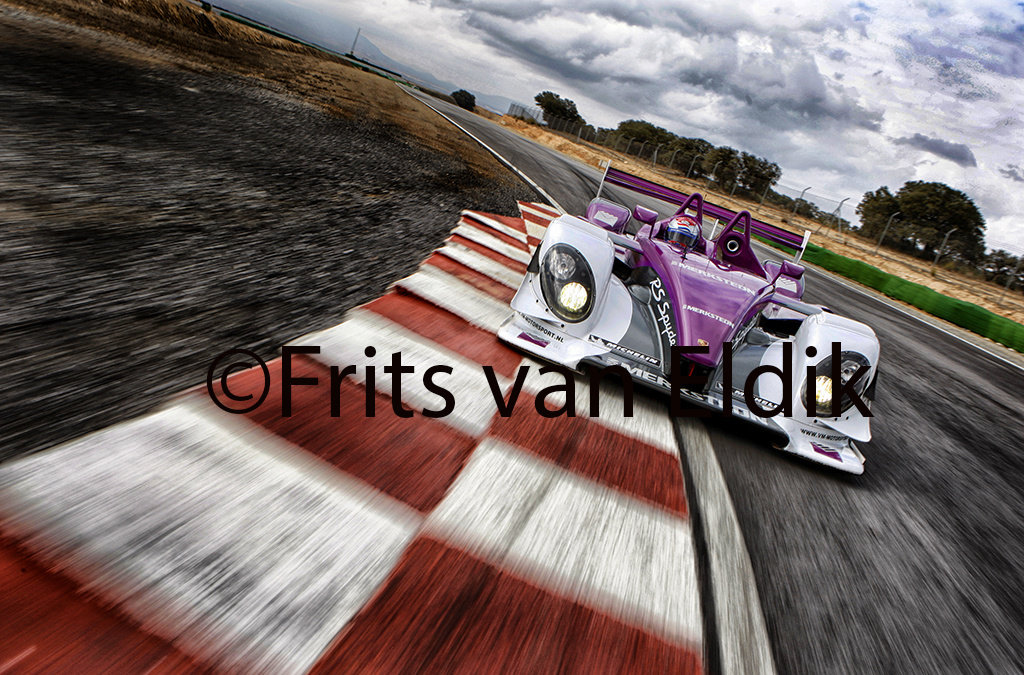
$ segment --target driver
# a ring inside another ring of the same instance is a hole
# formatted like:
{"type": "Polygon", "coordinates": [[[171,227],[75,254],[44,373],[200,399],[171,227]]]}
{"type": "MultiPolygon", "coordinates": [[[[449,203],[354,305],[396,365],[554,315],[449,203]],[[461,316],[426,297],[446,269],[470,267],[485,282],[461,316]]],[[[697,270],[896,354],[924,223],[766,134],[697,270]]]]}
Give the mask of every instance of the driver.
{"type": "Polygon", "coordinates": [[[679,246],[686,250],[692,247],[697,242],[701,235],[701,229],[696,219],[692,217],[684,215],[672,217],[666,228],[665,237],[666,240],[679,246]]]}

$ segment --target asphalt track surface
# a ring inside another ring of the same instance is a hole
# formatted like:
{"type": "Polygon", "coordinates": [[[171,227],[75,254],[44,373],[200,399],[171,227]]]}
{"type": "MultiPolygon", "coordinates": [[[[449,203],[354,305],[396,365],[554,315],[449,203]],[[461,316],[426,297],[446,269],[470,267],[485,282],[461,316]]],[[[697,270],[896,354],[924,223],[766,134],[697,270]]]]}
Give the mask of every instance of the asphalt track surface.
{"type": "Polygon", "coordinates": [[[279,355],[281,345],[302,332],[336,324],[349,308],[379,297],[393,281],[409,274],[447,237],[462,208],[515,213],[517,199],[533,199],[532,191],[493,162],[496,179],[483,179],[462,160],[414,145],[399,129],[336,117],[251,79],[218,72],[200,73],[168,65],[113,38],[0,5],[0,460],[51,446],[148,411],[180,391],[204,381],[206,369],[219,352],[243,346],[267,358],[279,355]]]}
{"type": "MultiPolygon", "coordinates": [[[[868,460],[863,477],[840,474],[767,448],[756,431],[735,424],[709,423],[709,431],[746,540],[777,666],[782,673],[899,672],[1021,672],[1024,668],[1024,518],[1024,392],[1024,371],[823,273],[808,270],[806,299],[873,326],[881,342],[883,359],[873,423],[874,441],[861,447],[868,460]]],[[[601,173],[457,108],[432,99],[430,103],[452,117],[536,182],[569,212],[580,213],[595,193],[601,173]]],[[[638,201],[667,213],[668,205],[614,190],[612,196],[629,205],[638,201]]]]}

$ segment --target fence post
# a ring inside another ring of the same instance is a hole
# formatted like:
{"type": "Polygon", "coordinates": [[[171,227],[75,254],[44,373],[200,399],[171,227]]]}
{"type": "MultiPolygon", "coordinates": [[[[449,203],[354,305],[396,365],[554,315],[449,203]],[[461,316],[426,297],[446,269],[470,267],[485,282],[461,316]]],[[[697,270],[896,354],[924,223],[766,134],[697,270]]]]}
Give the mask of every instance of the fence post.
{"type": "Polygon", "coordinates": [[[899,211],[898,211],[891,214],[886,224],[873,252],[873,255],[877,254],[878,251],[885,237],[893,219],[897,215],[901,215],[899,211]]]}
{"type": "Polygon", "coordinates": [[[945,247],[951,234],[955,232],[959,228],[953,228],[946,233],[942,242],[939,247],[937,251],[936,256],[929,270],[929,274],[933,274],[934,268],[938,260],[942,254],[945,247]]]}
{"type": "Polygon", "coordinates": [[[794,203],[793,214],[796,214],[799,202],[803,200],[804,195],[811,187],[809,186],[802,191],[797,199],[794,203]]]}
{"type": "Polygon", "coordinates": [[[1010,289],[1012,285],[1015,281],[1022,262],[1024,262],[1024,256],[1018,258],[1017,263],[1006,284],[998,300],[1001,303],[1006,294],[1010,289]]]}
{"type": "Polygon", "coordinates": [[[652,167],[656,166],[658,153],[663,144],[659,144],[656,148],[653,154],[652,163],[651,165],[652,167]]]}
{"type": "Polygon", "coordinates": [[[687,172],[686,177],[689,178],[692,171],[694,165],[699,156],[700,155],[695,155],[692,160],[687,172]]]}

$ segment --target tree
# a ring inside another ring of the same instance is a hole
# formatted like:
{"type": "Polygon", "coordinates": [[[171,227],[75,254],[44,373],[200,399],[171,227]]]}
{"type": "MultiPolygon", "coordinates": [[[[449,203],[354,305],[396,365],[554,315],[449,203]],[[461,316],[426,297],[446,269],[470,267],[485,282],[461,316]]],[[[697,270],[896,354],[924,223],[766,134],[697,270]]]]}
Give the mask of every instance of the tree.
{"type": "Polygon", "coordinates": [[[684,172],[692,169],[692,176],[696,177],[703,174],[701,161],[694,161],[699,159],[715,148],[712,144],[702,139],[686,138],[679,138],[669,146],[668,151],[674,152],[678,150],[675,161],[674,168],[684,172]]]}
{"type": "Polygon", "coordinates": [[[725,146],[719,146],[709,151],[704,157],[702,161],[704,173],[709,176],[713,177],[718,186],[730,185],[738,179],[742,166],[738,152],[733,148],[725,146]]]}
{"type": "Polygon", "coordinates": [[[586,122],[579,113],[574,102],[571,100],[563,98],[555,92],[545,91],[536,95],[534,100],[541,109],[546,123],[553,117],[561,118],[570,122],[586,122]]]}
{"type": "Polygon", "coordinates": [[[470,111],[474,110],[476,103],[475,95],[465,90],[461,89],[452,93],[451,96],[460,107],[470,111]]]}
{"type": "Polygon", "coordinates": [[[954,257],[976,264],[984,256],[984,219],[974,203],[965,193],[938,182],[911,181],[905,184],[896,195],[903,218],[912,225],[911,232],[918,244],[923,247],[924,257],[931,257],[948,231],[953,228],[958,229],[951,237],[948,244],[954,257]]]}
{"type": "Polygon", "coordinates": [[[856,208],[856,212],[861,219],[860,233],[868,237],[873,238],[880,236],[890,217],[900,211],[900,204],[887,186],[882,186],[877,191],[865,193],[861,201],[856,208]]]}
{"type": "Polygon", "coordinates": [[[890,216],[898,211],[900,215],[894,220],[890,239],[895,239],[899,248],[923,258],[933,257],[948,231],[955,229],[948,242],[949,251],[954,259],[974,265],[978,264],[984,257],[984,219],[974,202],[964,193],[940,182],[911,181],[904,184],[894,196],[886,186],[865,194],[857,209],[862,219],[862,233],[872,237],[880,234],[890,216]]]}
{"type": "Polygon", "coordinates": [[[1021,259],[1004,250],[1000,249],[987,254],[982,263],[982,269],[987,280],[998,284],[1005,285],[1011,276],[1016,273],[1018,277],[1024,274],[1024,265],[1021,265],[1021,259]]]}
{"type": "Polygon", "coordinates": [[[746,190],[756,195],[761,195],[767,188],[776,183],[781,176],[781,169],[777,164],[744,152],[739,156],[742,167],[740,178],[740,182],[746,190]]]}
{"type": "Polygon", "coordinates": [[[627,120],[619,123],[617,131],[626,137],[634,139],[638,144],[646,142],[648,145],[653,146],[668,144],[678,139],[676,135],[663,128],[642,120],[627,120]]]}

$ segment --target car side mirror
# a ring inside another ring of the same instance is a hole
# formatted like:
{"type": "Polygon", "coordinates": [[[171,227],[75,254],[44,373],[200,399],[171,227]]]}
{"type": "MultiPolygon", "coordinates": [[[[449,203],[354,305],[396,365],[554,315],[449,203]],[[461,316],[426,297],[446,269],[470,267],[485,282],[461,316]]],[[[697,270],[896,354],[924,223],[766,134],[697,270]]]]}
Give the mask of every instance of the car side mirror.
{"type": "Polygon", "coordinates": [[[805,267],[790,261],[782,261],[779,272],[779,276],[786,276],[795,279],[800,279],[804,273],[805,267]]]}
{"type": "Polygon", "coordinates": [[[633,211],[633,217],[637,220],[648,225],[653,225],[658,218],[658,213],[655,211],[639,205],[636,205],[633,211]]]}

